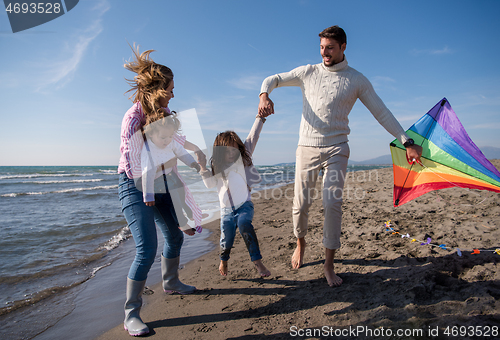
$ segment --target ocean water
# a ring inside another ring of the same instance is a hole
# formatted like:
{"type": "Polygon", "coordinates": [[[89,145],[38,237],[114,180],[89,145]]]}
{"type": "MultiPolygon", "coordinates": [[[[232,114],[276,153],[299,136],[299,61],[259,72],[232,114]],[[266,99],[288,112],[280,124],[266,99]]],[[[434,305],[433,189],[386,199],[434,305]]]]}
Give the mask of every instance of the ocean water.
{"type": "Polygon", "coordinates": [[[92,276],[99,267],[100,260],[112,249],[128,237],[126,227],[117,196],[117,180],[116,167],[0,167],[0,289],[2,293],[0,297],[0,314],[6,313],[29,302],[34,303],[48,296],[53,292],[69,288],[85,281],[92,276]]]}

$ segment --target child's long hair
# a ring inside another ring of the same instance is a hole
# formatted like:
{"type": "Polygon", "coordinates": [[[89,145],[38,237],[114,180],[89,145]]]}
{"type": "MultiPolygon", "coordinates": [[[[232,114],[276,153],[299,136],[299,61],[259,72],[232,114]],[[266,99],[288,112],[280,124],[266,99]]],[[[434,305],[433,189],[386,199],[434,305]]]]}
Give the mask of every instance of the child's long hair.
{"type": "Polygon", "coordinates": [[[235,144],[236,144],[243,161],[244,166],[252,166],[252,159],[244,144],[239,137],[234,131],[226,131],[218,134],[214,142],[213,153],[212,157],[210,161],[211,166],[213,175],[220,173],[232,164],[226,164],[226,159],[225,157],[227,148],[235,144]]]}
{"type": "Polygon", "coordinates": [[[135,43],[133,48],[131,47],[134,54],[134,59],[124,64],[125,68],[137,74],[133,79],[126,79],[132,88],[126,92],[135,91],[129,98],[133,98],[133,102],[139,101],[146,116],[153,114],[158,115],[165,111],[160,106],[159,100],[167,95],[166,89],[173,80],[173,73],[171,69],[163,65],[155,63],[149,56],[154,50],[148,50],[142,53],[139,52],[139,47],[135,48],[135,43]]]}
{"type": "Polygon", "coordinates": [[[143,129],[146,136],[149,137],[156,131],[164,127],[171,126],[177,134],[181,129],[181,125],[180,121],[177,117],[176,111],[173,111],[169,114],[162,112],[159,114],[154,114],[146,117],[146,122],[143,129]]]}

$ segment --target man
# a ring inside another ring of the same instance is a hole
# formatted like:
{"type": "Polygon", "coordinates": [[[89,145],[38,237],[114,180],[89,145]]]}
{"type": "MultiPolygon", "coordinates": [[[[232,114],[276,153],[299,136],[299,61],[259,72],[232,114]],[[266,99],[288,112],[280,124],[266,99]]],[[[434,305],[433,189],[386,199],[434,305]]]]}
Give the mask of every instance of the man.
{"type": "Polygon", "coordinates": [[[336,250],[340,247],[340,240],[342,195],[349,154],[348,140],[347,136],[350,132],[348,125],[348,115],[358,97],[383,127],[396,138],[405,145],[408,159],[420,159],[422,148],[414,143],[406,134],[402,127],[375,92],[369,80],[356,70],[348,66],[344,55],[347,39],[344,30],[336,25],[323,30],[320,34],[320,49],[323,62],[319,64],[301,66],[289,72],[274,75],[265,79],[262,84],[258,112],[262,118],[274,113],[274,104],[268,96],[274,88],[285,86],[300,86],[303,97],[303,108],[296,159],[296,173],[293,206],[293,218],[294,234],[297,238],[297,246],[292,256],[292,266],[295,270],[303,264],[304,252],[306,246],[305,237],[307,233],[308,211],[312,202],[310,193],[314,190],[319,171],[323,168],[323,201],[324,213],[323,244],[325,248],[324,272],[329,286],[340,286],[343,280],[334,272],[334,258],[336,250]]]}

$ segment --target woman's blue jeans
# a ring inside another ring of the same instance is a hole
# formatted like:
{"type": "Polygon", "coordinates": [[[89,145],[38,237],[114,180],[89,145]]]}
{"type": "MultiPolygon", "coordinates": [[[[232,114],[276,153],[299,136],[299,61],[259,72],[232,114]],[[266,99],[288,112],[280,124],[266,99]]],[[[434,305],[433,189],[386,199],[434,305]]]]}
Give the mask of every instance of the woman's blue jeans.
{"type": "Polygon", "coordinates": [[[151,207],[145,205],[142,192],[137,189],[133,179],[129,179],[125,173],[119,174],[119,197],[122,207],[123,212],[131,232],[136,245],[136,253],[135,258],[129,271],[128,277],[133,280],[140,281],[146,280],[149,271],[154,261],[156,255],[158,243],[156,228],[157,225],[164,236],[165,242],[163,248],[163,256],[169,259],[179,257],[184,238],[183,233],[179,228],[173,204],[169,193],[159,194],[155,194],[155,206],[151,207]]]}
{"type": "Polygon", "coordinates": [[[256,234],[252,223],[254,212],[254,207],[252,201],[248,201],[234,211],[230,208],[223,208],[221,212],[221,227],[220,250],[220,258],[223,262],[229,260],[230,252],[234,242],[237,227],[242,236],[251,258],[251,262],[262,259],[256,234]]]}

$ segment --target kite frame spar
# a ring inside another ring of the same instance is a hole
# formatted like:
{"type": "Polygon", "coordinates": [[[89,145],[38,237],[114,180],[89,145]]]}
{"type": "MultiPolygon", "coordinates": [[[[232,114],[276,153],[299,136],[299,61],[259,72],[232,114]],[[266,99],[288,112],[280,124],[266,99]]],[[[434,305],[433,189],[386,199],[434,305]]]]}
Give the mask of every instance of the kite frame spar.
{"type": "Polygon", "coordinates": [[[423,148],[423,152],[420,162],[408,162],[404,146],[397,140],[392,141],[390,145],[393,162],[394,184],[394,206],[396,207],[405,203],[430,191],[453,187],[486,190],[500,192],[500,173],[486,158],[470,138],[445,97],[406,131],[410,138],[423,148]]]}

